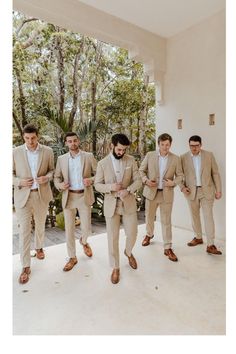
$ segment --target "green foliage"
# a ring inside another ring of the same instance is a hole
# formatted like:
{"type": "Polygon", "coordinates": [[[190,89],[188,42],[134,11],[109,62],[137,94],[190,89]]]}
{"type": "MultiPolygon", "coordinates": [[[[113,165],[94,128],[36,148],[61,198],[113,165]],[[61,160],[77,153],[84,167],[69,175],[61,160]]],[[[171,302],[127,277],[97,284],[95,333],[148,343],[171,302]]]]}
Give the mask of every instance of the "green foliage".
{"type": "Polygon", "coordinates": [[[56,215],[56,223],[57,225],[60,229],[65,230],[65,223],[64,216],[63,212],[60,212],[60,213],[56,215]]]}
{"type": "MultiPolygon", "coordinates": [[[[39,20],[32,20],[17,12],[13,12],[13,107],[18,124],[13,126],[16,146],[21,142],[17,135],[19,126],[23,126],[26,122],[36,122],[40,129],[41,135],[45,137],[49,136],[57,151],[56,156],[63,151],[63,136],[70,126],[69,122],[73,122],[72,129],[78,132],[87,149],[91,150],[96,137],[96,154],[100,159],[107,150],[110,140],[110,135],[115,132],[125,132],[132,140],[131,153],[139,153],[139,122],[143,103],[143,92],[145,91],[143,65],[129,59],[127,51],[79,34],[58,27],[39,20]],[[94,86],[94,97],[92,93],[92,82],[94,86]],[[73,114],[73,104],[76,108],[73,114]],[[58,59],[61,54],[61,61],[58,59]],[[76,57],[78,62],[76,67],[76,57]]],[[[147,99],[147,112],[145,129],[146,141],[148,147],[155,137],[155,94],[153,85],[149,85],[147,99]]]]}

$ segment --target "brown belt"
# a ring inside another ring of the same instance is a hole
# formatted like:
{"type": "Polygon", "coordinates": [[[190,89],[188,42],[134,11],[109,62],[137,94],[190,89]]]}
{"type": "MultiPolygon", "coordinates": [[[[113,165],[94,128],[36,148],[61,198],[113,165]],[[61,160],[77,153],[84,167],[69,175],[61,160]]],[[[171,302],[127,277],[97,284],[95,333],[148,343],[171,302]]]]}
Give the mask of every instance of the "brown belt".
{"type": "Polygon", "coordinates": [[[84,190],[69,190],[69,192],[74,193],[81,194],[79,193],[84,193],[84,190]]]}
{"type": "Polygon", "coordinates": [[[157,189],[157,191],[163,191],[163,189],[157,189]]]}
{"type": "Polygon", "coordinates": [[[32,189],[29,191],[34,192],[38,192],[38,188],[36,189],[32,189]]]}

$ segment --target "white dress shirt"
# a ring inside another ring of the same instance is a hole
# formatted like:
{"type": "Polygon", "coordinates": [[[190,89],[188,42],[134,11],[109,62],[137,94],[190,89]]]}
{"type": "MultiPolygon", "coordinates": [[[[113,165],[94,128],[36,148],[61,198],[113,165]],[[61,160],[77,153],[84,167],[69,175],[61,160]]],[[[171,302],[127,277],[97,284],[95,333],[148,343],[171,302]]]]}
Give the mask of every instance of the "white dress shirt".
{"type": "Polygon", "coordinates": [[[80,151],[77,155],[73,156],[70,153],[69,160],[69,182],[70,186],[69,189],[72,190],[83,190],[84,188],[82,172],[81,160],[81,156],[80,151]]]}
{"type": "Polygon", "coordinates": [[[159,178],[158,189],[163,189],[163,178],[166,170],[168,159],[168,154],[164,156],[162,156],[161,157],[160,152],[158,152],[159,160],[159,178]]]}
{"type": "MultiPolygon", "coordinates": [[[[29,165],[31,171],[32,177],[34,180],[32,187],[31,185],[31,191],[32,189],[36,189],[38,188],[38,184],[35,179],[37,178],[38,159],[39,153],[39,144],[38,144],[36,149],[34,150],[29,150],[26,144],[25,143],[25,148],[27,153],[27,157],[29,165]]],[[[29,175],[28,177],[30,177],[29,175]]]]}
{"type": "Polygon", "coordinates": [[[123,178],[124,172],[124,167],[123,163],[122,158],[117,160],[111,152],[110,155],[112,162],[114,170],[116,177],[116,181],[117,183],[121,183],[123,178]]]}
{"type": "Polygon", "coordinates": [[[201,186],[202,182],[201,184],[201,153],[197,154],[199,155],[195,155],[191,154],[194,167],[195,171],[196,179],[196,186],[201,186]]]}

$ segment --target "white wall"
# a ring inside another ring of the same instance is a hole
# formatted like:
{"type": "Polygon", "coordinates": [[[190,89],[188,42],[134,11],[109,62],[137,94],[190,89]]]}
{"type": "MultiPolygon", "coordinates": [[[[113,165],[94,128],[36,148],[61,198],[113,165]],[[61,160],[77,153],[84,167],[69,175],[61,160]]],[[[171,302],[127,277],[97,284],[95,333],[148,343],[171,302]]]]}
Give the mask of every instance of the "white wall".
{"type": "MultiPolygon", "coordinates": [[[[216,229],[216,238],[225,239],[225,145],[226,141],[225,132],[225,19],[225,12],[221,12],[216,15],[185,31],[167,40],[167,67],[164,84],[164,104],[157,108],[157,135],[166,132],[170,133],[173,138],[172,151],[178,154],[182,154],[188,150],[188,138],[192,135],[200,135],[203,140],[203,148],[213,152],[218,163],[222,179],[223,189],[223,198],[219,201],[215,201],[214,210],[216,229]],[[215,113],[216,121],[215,126],[209,126],[209,113],[215,113]],[[183,130],[177,130],[177,118],[183,118],[183,130]]],[[[181,193],[176,189],[172,224],[191,229],[191,225],[189,212],[186,201],[181,193]]]]}

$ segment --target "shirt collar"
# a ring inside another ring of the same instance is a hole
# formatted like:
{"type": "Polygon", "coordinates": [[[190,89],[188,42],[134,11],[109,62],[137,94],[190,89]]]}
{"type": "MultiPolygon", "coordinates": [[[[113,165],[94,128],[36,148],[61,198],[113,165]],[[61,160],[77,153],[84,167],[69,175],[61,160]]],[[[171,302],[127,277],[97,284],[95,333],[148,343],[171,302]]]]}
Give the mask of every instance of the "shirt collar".
{"type": "Polygon", "coordinates": [[[74,159],[81,156],[81,152],[79,149],[79,152],[74,156],[73,157],[70,151],[69,153],[69,158],[74,159]]]}
{"type": "Polygon", "coordinates": [[[34,150],[32,150],[28,149],[27,144],[26,146],[26,142],[24,145],[27,152],[28,151],[33,153],[39,150],[40,146],[39,142],[37,145],[37,148],[34,150]]]}
{"type": "Polygon", "coordinates": [[[167,158],[169,156],[169,152],[167,155],[163,156],[160,155],[160,151],[158,149],[158,156],[162,158],[167,158]]]}
{"type": "Polygon", "coordinates": [[[190,151],[191,157],[200,157],[201,155],[201,150],[197,155],[193,155],[190,151]]]}

